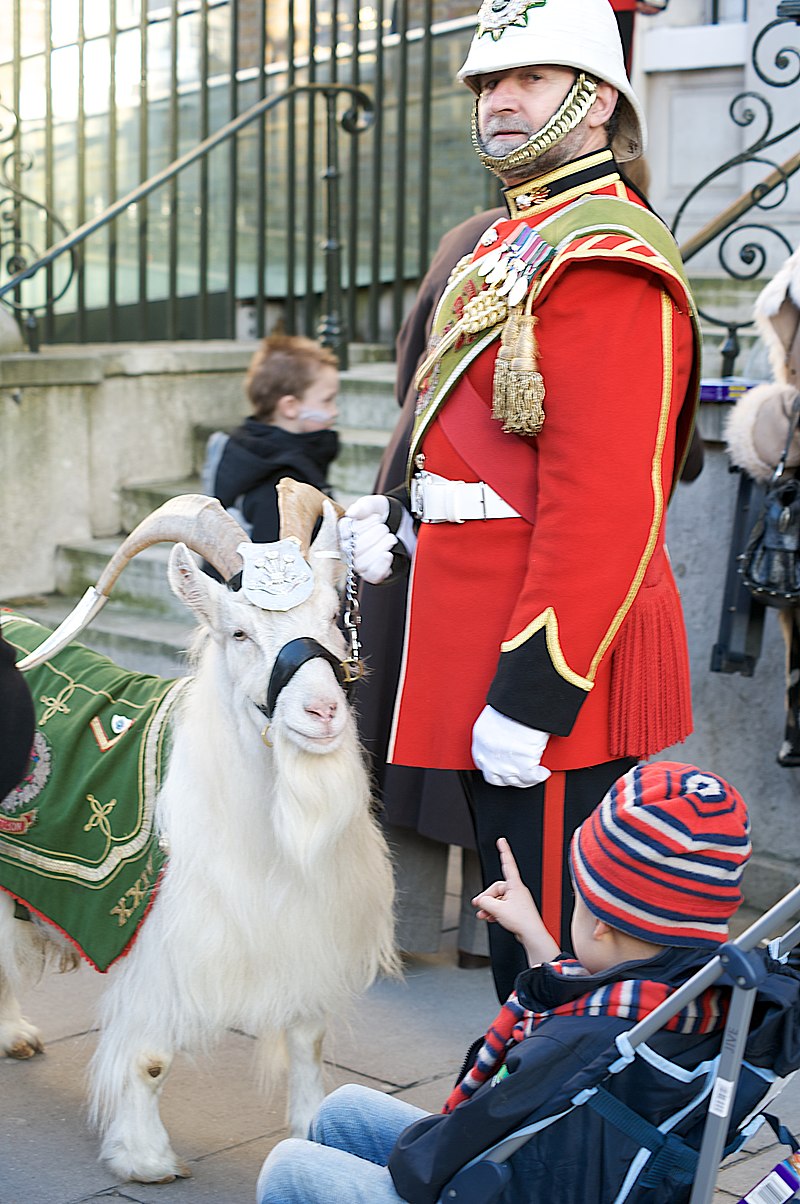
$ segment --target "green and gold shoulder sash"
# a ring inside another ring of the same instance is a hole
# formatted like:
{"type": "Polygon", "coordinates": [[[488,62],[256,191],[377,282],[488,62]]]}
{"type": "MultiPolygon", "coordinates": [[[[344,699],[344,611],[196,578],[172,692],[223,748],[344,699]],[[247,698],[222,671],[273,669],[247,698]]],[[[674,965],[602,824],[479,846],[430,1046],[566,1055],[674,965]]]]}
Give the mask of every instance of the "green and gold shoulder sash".
{"type": "Polygon", "coordinates": [[[486,274],[482,259],[461,260],[453,271],[435,312],[427,355],[417,374],[418,404],[408,463],[408,476],[413,475],[416,454],[431,422],[470,363],[496,339],[502,339],[495,372],[494,416],[503,421],[503,430],[536,435],[544,418],[541,404],[545,388],[536,369],[535,321],[534,304],[567,266],[588,258],[625,259],[659,275],[678,306],[691,315],[697,351],[695,369],[682,412],[685,416],[680,440],[680,461],[688,443],[699,389],[699,329],[696,310],[677,246],[666,226],[650,211],[625,199],[586,195],[534,228],[545,249],[528,278],[526,294],[520,299],[503,279],[486,274]]]}

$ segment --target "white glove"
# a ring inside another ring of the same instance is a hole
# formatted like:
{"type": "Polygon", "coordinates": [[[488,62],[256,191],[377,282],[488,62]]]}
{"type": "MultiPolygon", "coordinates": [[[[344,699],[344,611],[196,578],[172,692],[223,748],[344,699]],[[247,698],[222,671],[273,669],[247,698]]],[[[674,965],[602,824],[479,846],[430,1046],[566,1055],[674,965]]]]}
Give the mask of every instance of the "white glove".
{"type": "Polygon", "coordinates": [[[389,499],[383,495],[369,495],[360,498],[347,509],[343,518],[339,520],[339,536],[343,546],[354,537],[353,564],[354,571],[370,584],[377,585],[390,576],[393,556],[392,550],[397,543],[397,536],[391,532],[386,523],[389,513],[389,499]]]}
{"type": "Polygon", "coordinates": [[[472,758],[488,784],[526,788],[544,782],[551,772],[540,764],[549,737],[548,733],[524,725],[486,705],[473,726],[472,739],[472,758]]]}

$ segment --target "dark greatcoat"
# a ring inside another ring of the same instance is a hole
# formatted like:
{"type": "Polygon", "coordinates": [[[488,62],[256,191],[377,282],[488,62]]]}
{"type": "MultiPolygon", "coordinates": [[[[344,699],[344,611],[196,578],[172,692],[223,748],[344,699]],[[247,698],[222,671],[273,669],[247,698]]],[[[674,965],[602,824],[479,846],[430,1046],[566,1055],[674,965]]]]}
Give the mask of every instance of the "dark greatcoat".
{"type": "MultiPolygon", "coordinates": [[[[361,737],[371,757],[376,781],[382,796],[385,820],[390,824],[411,828],[430,839],[475,848],[475,839],[465,797],[456,772],[386,765],[386,753],[399,675],[404,632],[407,578],[376,587],[362,581],[360,597],[361,613],[361,637],[370,674],[358,687],[357,705],[361,737]]],[[[482,233],[497,220],[506,216],[505,208],[495,208],[469,218],[444,235],[418,291],[417,297],[401,328],[396,343],[397,375],[396,394],[401,413],[381,463],[374,487],[375,493],[384,493],[403,485],[416,399],[414,373],[425,352],[433,311],[452,269],[461,257],[472,252],[482,233]]]]}

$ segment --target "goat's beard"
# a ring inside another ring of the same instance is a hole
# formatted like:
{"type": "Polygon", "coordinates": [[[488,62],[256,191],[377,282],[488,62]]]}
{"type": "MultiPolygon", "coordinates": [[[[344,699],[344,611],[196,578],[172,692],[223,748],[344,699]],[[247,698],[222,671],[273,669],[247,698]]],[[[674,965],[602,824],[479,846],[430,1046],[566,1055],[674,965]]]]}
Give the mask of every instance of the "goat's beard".
{"type": "Polygon", "coordinates": [[[353,726],[348,724],[337,748],[324,755],[307,752],[297,746],[279,724],[269,730],[275,753],[274,766],[279,775],[274,787],[274,836],[289,859],[305,871],[337,841],[358,811],[369,807],[369,779],[363,754],[358,744],[353,726]]]}

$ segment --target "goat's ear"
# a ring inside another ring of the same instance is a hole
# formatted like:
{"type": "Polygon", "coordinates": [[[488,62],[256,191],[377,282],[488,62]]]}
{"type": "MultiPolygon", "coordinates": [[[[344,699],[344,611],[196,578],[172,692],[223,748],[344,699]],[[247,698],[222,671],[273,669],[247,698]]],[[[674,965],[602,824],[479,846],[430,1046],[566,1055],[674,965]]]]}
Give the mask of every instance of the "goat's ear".
{"type": "Polygon", "coordinates": [[[171,587],[176,596],[205,622],[210,623],[213,616],[212,587],[218,589],[218,584],[199,568],[186,545],[182,543],[176,543],[170,555],[168,569],[168,578],[171,587]]]}
{"type": "Polygon", "coordinates": [[[316,576],[321,576],[337,587],[341,585],[344,579],[344,564],[341,558],[338,534],[338,514],[333,504],[327,499],[323,504],[322,519],[318,532],[311,545],[308,558],[316,576]]]}

